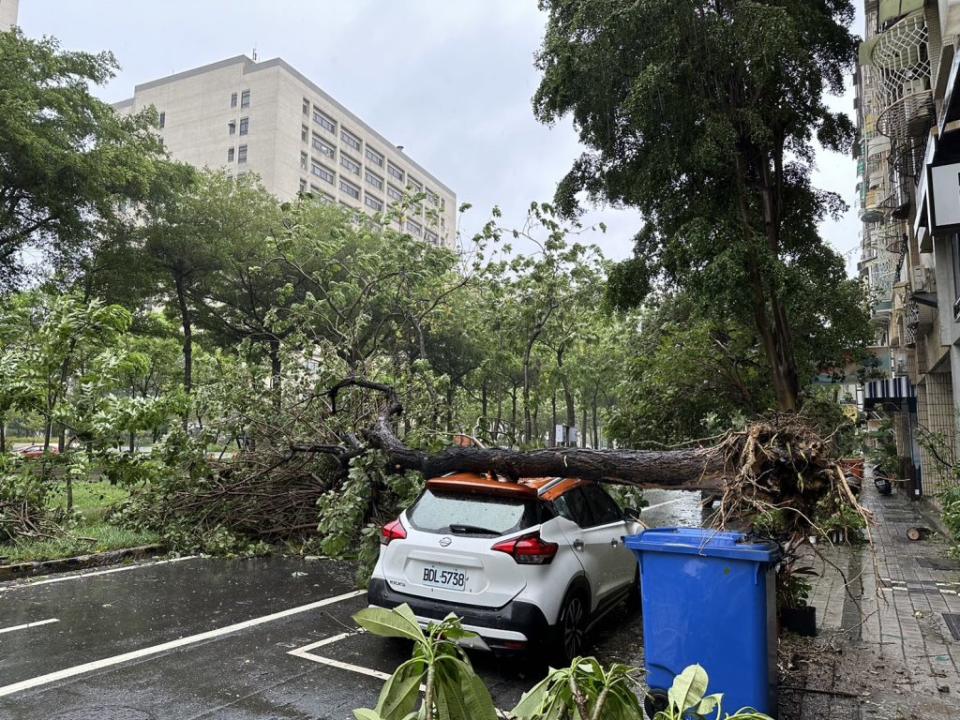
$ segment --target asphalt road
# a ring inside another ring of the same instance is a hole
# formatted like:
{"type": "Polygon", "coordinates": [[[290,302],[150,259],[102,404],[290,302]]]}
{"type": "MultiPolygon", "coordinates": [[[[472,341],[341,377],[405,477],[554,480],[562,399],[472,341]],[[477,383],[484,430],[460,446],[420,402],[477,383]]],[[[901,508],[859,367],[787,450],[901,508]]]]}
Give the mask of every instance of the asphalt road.
{"type": "MultiPolygon", "coordinates": [[[[355,590],[352,567],[343,563],[280,558],[241,560],[191,558],[81,573],[0,586],[0,720],[184,720],[200,718],[229,718],[236,720],[351,718],[353,708],[374,706],[384,677],[405,659],[402,648],[380,638],[358,633],[350,615],[366,605],[364,594],[355,590]]],[[[479,652],[472,657],[499,707],[510,708],[543,670],[522,659],[505,662],[479,652]]],[[[597,654],[603,659],[641,663],[639,619],[613,615],[598,631],[597,654]]],[[[650,525],[699,524],[699,495],[673,493],[649,497],[652,507],[644,513],[650,525]]]]}

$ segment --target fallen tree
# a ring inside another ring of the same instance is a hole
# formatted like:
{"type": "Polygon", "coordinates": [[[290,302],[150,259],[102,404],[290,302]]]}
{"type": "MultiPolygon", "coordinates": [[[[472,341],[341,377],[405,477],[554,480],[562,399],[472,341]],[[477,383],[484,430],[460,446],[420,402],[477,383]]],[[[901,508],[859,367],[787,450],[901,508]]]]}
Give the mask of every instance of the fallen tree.
{"type": "MultiPolygon", "coordinates": [[[[552,448],[526,451],[503,448],[452,447],[435,454],[405,446],[393,429],[404,408],[392,386],[349,377],[327,391],[332,414],[336,415],[340,393],[350,388],[372,390],[385,396],[383,407],[373,426],[359,431],[368,446],[385,454],[391,472],[417,471],[428,479],[450,472],[492,472],[510,481],[525,477],[565,476],[639,487],[710,491],[722,497],[715,519],[719,527],[734,521],[747,525],[756,517],[779,513],[782,530],[794,535],[807,535],[819,530],[815,519],[844,515],[865,528],[870,517],[855,498],[860,487],[841,470],[830,434],[825,436],[800,414],[776,414],[758,419],[744,431],[728,433],[713,445],[663,450],[552,448]]],[[[353,434],[343,446],[302,448],[296,450],[332,452],[342,459],[356,457],[363,449],[353,434]]]]}
{"type": "Polygon", "coordinates": [[[362,546],[364,532],[393,517],[417,492],[423,479],[455,472],[493,473],[508,482],[523,477],[566,476],[635,487],[703,491],[720,500],[711,523],[719,527],[753,528],[784,538],[826,534],[837,526],[865,528],[870,518],[856,500],[857,489],[839,468],[833,437],[800,414],[776,414],[759,418],[746,428],[690,447],[658,450],[555,448],[528,450],[458,446],[430,452],[405,444],[396,432],[403,419],[403,405],[392,386],[351,377],[334,385],[326,394],[326,421],[320,426],[324,443],[285,445],[274,438],[258,439],[256,451],[223,461],[202,460],[202,467],[171,483],[152,486],[139,499],[137,517],[142,524],[162,532],[172,527],[189,534],[198,549],[228,536],[233,549],[244,536],[252,541],[318,537],[323,553],[351,552],[362,546]],[[398,492],[395,478],[422,478],[398,492]],[[324,537],[336,536],[335,542],[324,545],[324,537]]]}

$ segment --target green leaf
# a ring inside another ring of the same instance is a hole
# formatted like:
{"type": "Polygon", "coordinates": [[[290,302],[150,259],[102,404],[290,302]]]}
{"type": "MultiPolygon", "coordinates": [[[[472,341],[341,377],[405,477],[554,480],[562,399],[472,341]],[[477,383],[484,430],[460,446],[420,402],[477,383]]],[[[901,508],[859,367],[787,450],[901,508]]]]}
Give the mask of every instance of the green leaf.
{"type": "Polygon", "coordinates": [[[399,720],[403,718],[415,709],[420,693],[420,686],[423,679],[426,667],[424,661],[417,659],[411,659],[400,665],[385,683],[381,691],[376,710],[384,720],[399,720]]]}
{"type": "Polygon", "coordinates": [[[353,713],[356,720],[383,720],[379,714],[375,711],[370,709],[355,709],[353,713]]]}
{"type": "Polygon", "coordinates": [[[706,693],[708,682],[707,672],[698,664],[686,667],[680,674],[676,676],[672,685],[668,692],[668,698],[672,705],[682,713],[697,707],[706,693]]]}
{"type": "Polygon", "coordinates": [[[425,641],[425,637],[408,605],[404,604],[392,610],[380,608],[366,608],[356,613],[353,618],[356,623],[372,634],[384,637],[398,637],[420,642],[425,641]]]}

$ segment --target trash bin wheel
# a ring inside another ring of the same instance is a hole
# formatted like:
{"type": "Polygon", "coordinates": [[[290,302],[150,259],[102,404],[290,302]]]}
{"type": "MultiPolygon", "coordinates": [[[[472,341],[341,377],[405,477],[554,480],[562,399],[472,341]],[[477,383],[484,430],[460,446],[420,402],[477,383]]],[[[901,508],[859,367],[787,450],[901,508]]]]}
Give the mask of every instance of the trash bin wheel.
{"type": "Polygon", "coordinates": [[[659,688],[651,688],[644,697],[644,709],[648,718],[653,719],[657,713],[666,710],[669,704],[667,691],[659,688]]]}

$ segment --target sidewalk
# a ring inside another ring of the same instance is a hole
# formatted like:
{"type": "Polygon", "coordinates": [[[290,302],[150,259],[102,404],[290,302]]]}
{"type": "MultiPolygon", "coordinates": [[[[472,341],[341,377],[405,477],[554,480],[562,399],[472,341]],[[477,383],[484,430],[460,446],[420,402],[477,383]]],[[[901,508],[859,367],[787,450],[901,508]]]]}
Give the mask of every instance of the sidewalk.
{"type": "Polygon", "coordinates": [[[810,602],[817,607],[819,637],[805,640],[787,635],[781,646],[780,720],[910,720],[960,719],[960,562],[948,556],[948,545],[921,515],[922,506],[902,493],[883,498],[867,479],[863,492],[862,503],[874,513],[876,524],[871,529],[874,545],[824,547],[810,560],[819,573],[810,602]],[[907,528],[931,527],[927,539],[915,542],[906,539],[907,528]]]}

